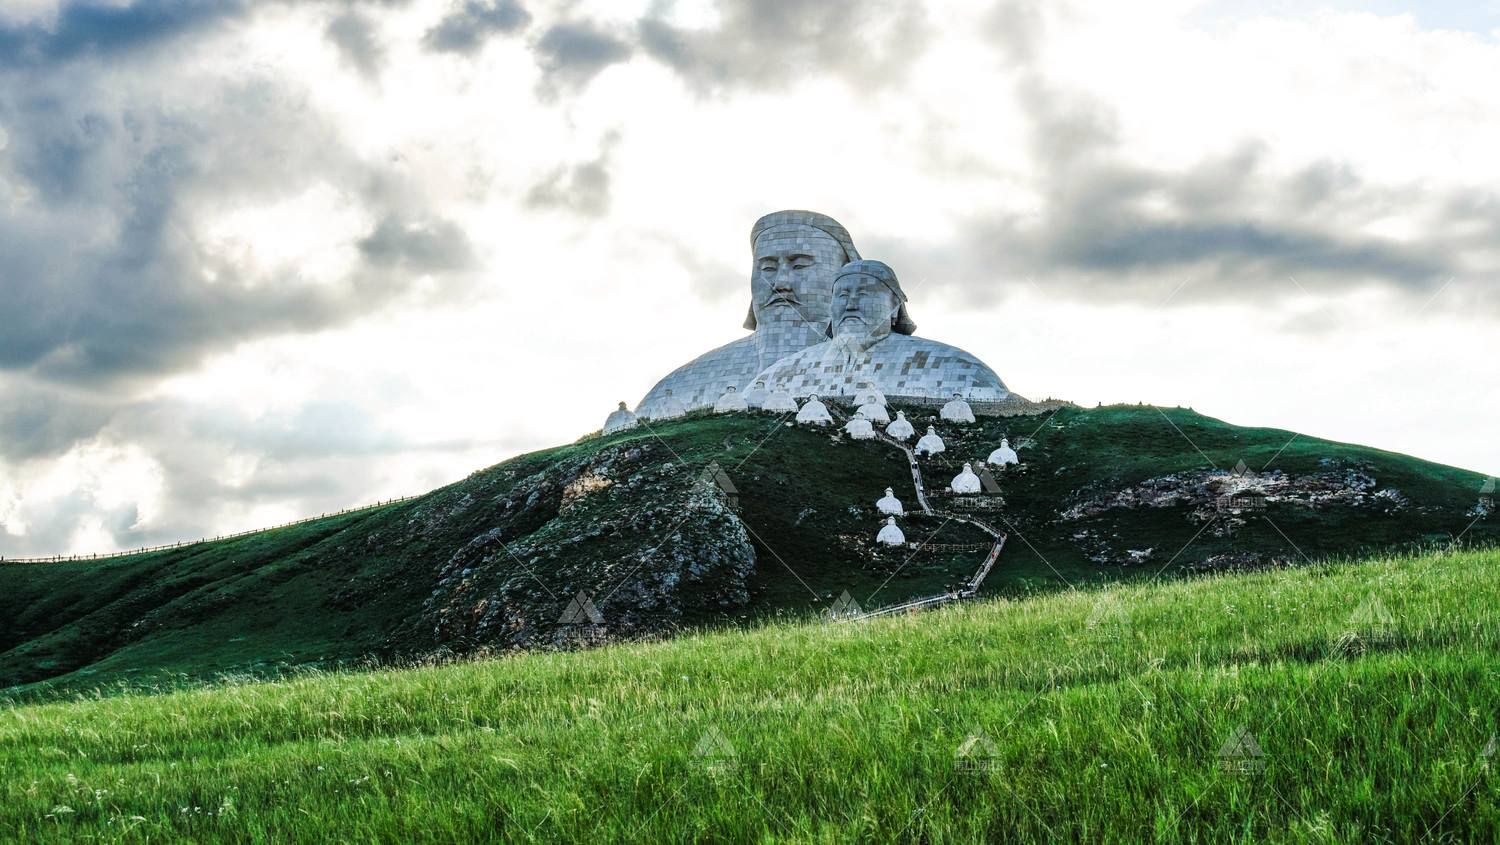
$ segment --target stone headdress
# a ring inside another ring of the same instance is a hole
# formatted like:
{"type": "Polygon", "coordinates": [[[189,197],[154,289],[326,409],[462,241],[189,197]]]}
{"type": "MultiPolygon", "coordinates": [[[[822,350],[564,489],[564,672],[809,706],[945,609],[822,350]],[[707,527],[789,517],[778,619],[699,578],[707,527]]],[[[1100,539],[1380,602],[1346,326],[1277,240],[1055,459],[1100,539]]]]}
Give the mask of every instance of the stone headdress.
{"type": "MultiPolygon", "coordinates": [[[[815,212],[802,210],[784,210],[765,215],[752,226],[751,241],[752,251],[760,237],[769,231],[780,228],[800,226],[808,226],[819,230],[830,236],[842,247],[847,262],[858,261],[860,256],[847,230],[839,223],[829,216],[815,212]]],[[[743,327],[754,331],[757,323],[752,302],[743,327]]]]}
{"type": "MultiPolygon", "coordinates": [[[[891,290],[897,301],[897,312],[893,317],[892,332],[908,335],[914,334],[916,327],[906,308],[907,297],[902,290],[897,276],[889,266],[879,260],[855,260],[846,264],[840,269],[835,278],[835,285],[840,278],[852,275],[866,275],[878,280],[891,290]]],[[[829,336],[833,336],[831,320],[829,331],[829,336]]]]}

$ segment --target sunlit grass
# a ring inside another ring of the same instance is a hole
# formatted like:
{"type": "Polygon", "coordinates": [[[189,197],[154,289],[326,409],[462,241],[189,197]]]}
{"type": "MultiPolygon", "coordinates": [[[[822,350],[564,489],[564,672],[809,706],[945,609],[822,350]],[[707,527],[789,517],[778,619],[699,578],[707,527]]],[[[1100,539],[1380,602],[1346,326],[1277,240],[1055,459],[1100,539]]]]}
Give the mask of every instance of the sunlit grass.
{"type": "Polygon", "coordinates": [[[0,834],[18,841],[195,839],[201,841],[931,841],[1494,841],[1500,782],[1487,771],[1486,746],[1496,732],[1498,552],[1467,552],[995,601],[862,624],[783,624],[573,653],[543,653],[428,668],[304,676],[292,680],[11,708],[0,717],[0,834]],[[1265,756],[1221,756],[1243,727],[1265,756]]]}

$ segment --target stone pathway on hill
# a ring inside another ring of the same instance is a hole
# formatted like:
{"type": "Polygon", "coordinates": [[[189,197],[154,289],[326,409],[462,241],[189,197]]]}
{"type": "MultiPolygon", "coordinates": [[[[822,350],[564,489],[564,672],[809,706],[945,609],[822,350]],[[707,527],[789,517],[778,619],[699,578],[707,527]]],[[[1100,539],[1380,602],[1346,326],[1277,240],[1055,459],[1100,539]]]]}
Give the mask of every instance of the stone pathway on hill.
{"type": "MultiPolygon", "coordinates": [[[[902,451],[908,460],[918,504],[924,515],[942,517],[949,520],[970,524],[989,534],[995,540],[974,576],[960,589],[937,595],[923,597],[847,617],[848,622],[942,605],[950,602],[975,597],[997,560],[1008,537],[991,525],[972,516],[934,509],[928,500],[919,462],[912,448],[875,427],[875,439],[902,451]]],[[[831,415],[840,423],[847,421],[848,417],[840,407],[830,404],[831,415]]]]}

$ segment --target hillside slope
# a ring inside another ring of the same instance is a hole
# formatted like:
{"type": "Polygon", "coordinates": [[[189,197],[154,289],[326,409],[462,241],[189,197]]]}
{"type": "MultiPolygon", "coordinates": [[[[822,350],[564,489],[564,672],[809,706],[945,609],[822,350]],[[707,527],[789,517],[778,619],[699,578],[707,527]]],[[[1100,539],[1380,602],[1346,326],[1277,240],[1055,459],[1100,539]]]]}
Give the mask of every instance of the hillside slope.
{"type": "MultiPolygon", "coordinates": [[[[820,611],[847,592],[860,606],[875,607],[945,590],[972,573],[983,552],[962,550],[987,541],[976,529],[943,520],[906,519],[908,539],[959,548],[938,551],[876,550],[874,501],[888,485],[911,507],[911,479],[899,450],[793,427],[766,415],[691,418],[521,456],[418,499],[248,537],[103,562],[0,567],[0,687],[38,694],[126,681],[151,685],[178,674],[201,679],[220,673],[273,674],[291,667],[497,648],[546,646],[653,635],[680,628],[820,611]],[[731,482],[737,502],[704,479],[713,465],[731,482]],[[568,608],[581,592],[597,607],[599,623],[568,608]]],[[[1404,544],[1493,543],[1500,527],[1478,502],[1482,476],[1405,457],[1271,430],[1239,428],[1183,410],[1117,407],[1091,410],[1068,408],[1046,417],[989,418],[965,429],[942,425],[950,450],[925,464],[928,489],[943,487],[965,459],[982,458],[1007,434],[1022,444],[1023,467],[999,476],[1004,509],[985,517],[1012,536],[984,591],[999,596],[1187,571],[1257,568],[1404,544]],[[1256,508],[1222,509],[1219,500],[1233,493],[1263,496],[1256,508]],[[1256,472],[1233,474],[1240,462],[1256,472]]],[[[909,409],[919,424],[931,412],[909,409]]]]}
{"type": "Polygon", "coordinates": [[[1500,664],[1500,553],[1493,551],[1378,560],[975,602],[923,614],[855,623],[774,625],[568,653],[538,653],[437,668],[332,675],[179,693],[21,707],[0,712],[0,770],[26,773],[0,782],[0,830],[20,841],[397,841],[632,842],[901,841],[1488,842],[1500,835],[1500,779],[1492,772],[1499,726],[1493,696],[1500,664]]]}

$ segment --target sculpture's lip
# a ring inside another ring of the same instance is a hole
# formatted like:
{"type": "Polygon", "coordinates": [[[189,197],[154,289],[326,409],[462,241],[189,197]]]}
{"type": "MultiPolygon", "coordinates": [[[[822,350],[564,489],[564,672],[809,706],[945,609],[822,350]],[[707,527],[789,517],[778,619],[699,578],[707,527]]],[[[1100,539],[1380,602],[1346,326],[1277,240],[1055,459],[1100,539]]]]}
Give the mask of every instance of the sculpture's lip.
{"type": "Polygon", "coordinates": [[[782,304],[795,306],[800,303],[793,297],[789,295],[774,295],[764,303],[764,307],[769,307],[773,305],[782,304]]]}

